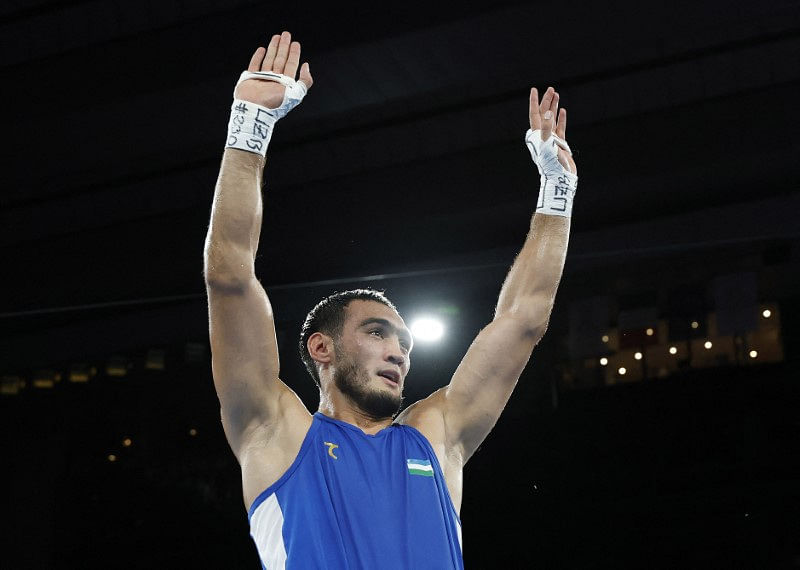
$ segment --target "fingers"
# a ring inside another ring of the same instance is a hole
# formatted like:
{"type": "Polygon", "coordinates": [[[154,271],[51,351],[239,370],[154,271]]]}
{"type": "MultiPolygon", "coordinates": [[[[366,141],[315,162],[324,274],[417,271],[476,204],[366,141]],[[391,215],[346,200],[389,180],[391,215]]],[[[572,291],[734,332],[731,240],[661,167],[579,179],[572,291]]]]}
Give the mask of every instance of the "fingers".
{"type": "Polygon", "coordinates": [[[311,87],[313,83],[313,79],[310,73],[310,69],[309,65],[306,61],[300,68],[299,80],[305,84],[307,89],[311,87]]]}
{"type": "MultiPolygon", "coordinates": [[[[286,31],[279,35],[273,35],[266,49],[262,47],[258,48],[251,58],[247,71],[270,71],[288,76],[294,79],[297,74],[301,52],[301,46],[299,42],[292,42],[290,32],[286,31]]],[[[309,64],[305,62],[300,68],[300,75],[299,80],[305,84],[307,89],[314,83],[310,71],[309,64]]]]}
{"type": "Polygon", "coordinates": [[[265,56],[261,65],[261,71],[272,71],[273,66],[281,36],[279,35],[273,35],[269,44],[266,50],[265,56]]]}
{"type": "Polygon", "coordinates": [[[264,58],[266,51],[264,47],[259,47],[254,53],[252,57],[248,66],[247,70],[253,72],[261,70],[261,64],[264,58]]]}
{"type": "MultiPolygon", "coordinates": [[[[531,88],[529,106],[529,117],[531,130],[540,129],[542,142],[548,140],[553,132],[562,139],[566,139],[567,114],[566,109],[558,109],[560,96],[552,87],[548,87],[539,103],[537,88],[531,88]]],[[[577,173],[576,165],[569,153],[559,147],[558,152],[558,160],[569,172],[577,173]]]]}
{"type": "Polygon", "coordinates": [[[566,108],[561,108],[558,114],[558,118],[555,130],[557,136],[563,139],[566,139],[566,131],[567,117],[566,108]]]}
{"type": "Polygon", "coordinates": [[[557,106],[558,99],[558,95],[552,87],[548,87],[539,106],[541,114],[541,137],[543,141],[547,140],[550,136],[554,126],[554,110],[557,106]]]}
{"type": "Polygon", "coordinates": [[[531,89],[529,101],[529,121],[531,130],[541,129],[541,120],[538,99],[538,91],[535,87],[531,89]]]}
{"type": "Polygon", "coordinates": [[[289,52],[289,50],[291,43],[291,35],[288,31],[284,31],[281,35],[272,69],[270,70],[276,73],[284,74],[289,52]]]}
{"type": "Polygon", "coordinates": [[[288,57],[283,74],[295,79],[299,63],[301,47],[299,42],[292,42],[289,48],[288,57]]]}
{"type": "Polygon", "coordinates": [[[560,96],[558,92],[554,92],[553,101],[551,105],[550,110],[552,114],[553,128],[555,128],[557,116],[558,116],[558,107],[560,96]]]}

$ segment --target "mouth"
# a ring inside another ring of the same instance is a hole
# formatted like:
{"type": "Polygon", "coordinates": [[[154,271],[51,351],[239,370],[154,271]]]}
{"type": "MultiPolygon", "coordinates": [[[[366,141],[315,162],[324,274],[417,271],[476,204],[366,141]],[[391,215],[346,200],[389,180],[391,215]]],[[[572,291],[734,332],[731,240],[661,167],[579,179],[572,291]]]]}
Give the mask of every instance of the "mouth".
{"type": "Polygon", "coordinates": [[[390,370],[383,370],[378,372],[378,376],[380,376],[393,386],[398,386],[399,384],[400,376],[398,372],[390,370]]]}

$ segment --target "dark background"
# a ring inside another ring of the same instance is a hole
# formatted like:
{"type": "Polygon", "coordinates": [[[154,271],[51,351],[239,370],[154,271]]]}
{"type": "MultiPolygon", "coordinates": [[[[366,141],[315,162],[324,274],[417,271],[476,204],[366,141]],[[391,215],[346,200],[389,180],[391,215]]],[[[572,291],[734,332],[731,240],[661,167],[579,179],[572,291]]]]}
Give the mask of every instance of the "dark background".
{"type": "Polygon", "coordinates": [[[404,316],[437,313],[449,327],[443,343],[417,346],[405,396],[410,403],[445,384],[476,332],[490,320],[502,279],[525,238],[539,179],[524,144],[529,87],[556,86],[569,113],[568,139],[576,154],[580,179],[569,255],[550,326],[496,428],[466,467],[462,515],[467,568],[795,568],[800,566],[800,471],[797,467],[800,319],[799,254],[800,5],[796,2],[499,2],[451,6],[417,3],[331,3],[321,6],[234,1],[26,1],[6,1],[0,11],[4,151],[0,219],[3,294],[0,298],[0,374],[19,393],[1,395],[4,568],[259,568],[241,496],[238,466],[223,437],[209,363],[202,252],[234,83],[256,47],[286,28],[300,41],[316,82],[302,105],[279,123],[267,157],[264,225],[256,269],[275,307],[284,379],[313,410],[318,396],[296,357],[295,343],[304,314],[319,298],[336,290],[366,285],[385,290],[404,316]],[[571,383],[566,371],[582,362],[568,349],[571,305],[604,294],[621,308],[646,298],[665,322],[681,313],[681,290],[708,294],[715,277],[745,273],[756,276],[758,302],[779,311],[782,358],[770,363],[699,368],[689,364],[656,381],[571,383]]]}

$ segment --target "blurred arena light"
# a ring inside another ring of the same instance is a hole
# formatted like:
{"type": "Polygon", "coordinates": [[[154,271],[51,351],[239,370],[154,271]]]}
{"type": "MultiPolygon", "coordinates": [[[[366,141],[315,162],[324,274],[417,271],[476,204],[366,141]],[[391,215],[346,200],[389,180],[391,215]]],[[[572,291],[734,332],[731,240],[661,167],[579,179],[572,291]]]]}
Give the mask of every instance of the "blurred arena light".
{"type": "Polygon", "coordinates": [[[87,383],[97,372],[97,368],[83,363],[74,363],[70,365],[68,376],[69,383],[87,383]]]}
{"type": "Polygon", "coordinates": [[[415,340],[423,342],[434,342],[440,340],[444,333],[444,325],[440,320],[428,317],[422,317],[414,320],[411,324],[411,331],[415,340]]]}
{"type": "Polygon", "coordinates": [[[154,349],[156,348],[148,350],[145,361],[145,369],[150,370],[165,370],[165,350],[161,349],[154,349]]]}
{"type": "Polygon", "coordinates": [[[133,366],[131,362],[124,356],[118,355],[113,355],[108,360],[106,364],[106,374],[111,377],[121,378],[126,376],[129,371],[133,366]]]}
{"type": "Polygon", "coordinates": [[[14,375],[4,375],[0,384],[0,394],[13,396],[18,394],[25,386],[25,381],[20,376],[14,375]]]}
{"type": "Polygon", "coordinates": [[[34,388],[45,389],[52,389],[61,379],[61,374],[49,368],[47,369],[38,369],[34,371],[32,378],[32,384],[34,388]]]}
{"type": "Polygon", "coordinates": [[[207,352],[205,344],[198,342],[186,342],[184,349],[184,361],[188,364],[198,364],[203,363],[207,352]]]}

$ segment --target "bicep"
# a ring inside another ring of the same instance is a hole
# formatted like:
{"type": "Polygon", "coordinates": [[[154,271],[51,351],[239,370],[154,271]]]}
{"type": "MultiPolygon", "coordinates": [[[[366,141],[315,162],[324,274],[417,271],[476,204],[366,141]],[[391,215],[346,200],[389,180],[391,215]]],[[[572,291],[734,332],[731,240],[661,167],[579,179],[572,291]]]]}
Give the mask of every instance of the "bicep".
{"type": "Polygon", "coordinates": [[[212,369],[215,387],[220,401],[224,428],[232,447],[236,451],[242,435],[252,424],[269,422],[276,415],[280,390],[278,350],[272,309],[265,291],[254,276],[239,284],[216,284],[207,286],[209,305],[209,329],[212,357],[212,369]]]}
{"type": "Polygon", "coordinates": [[[450,445],[461,446],[465,462],[470,457],[492,429],[504,408],[528,360],[535,345],[541,337],[541,332],[529,330],[524,321],[510,315],[497,318],[480,332],[466,353],[447,387],[444,414],[451,440],[450,445]]]}

